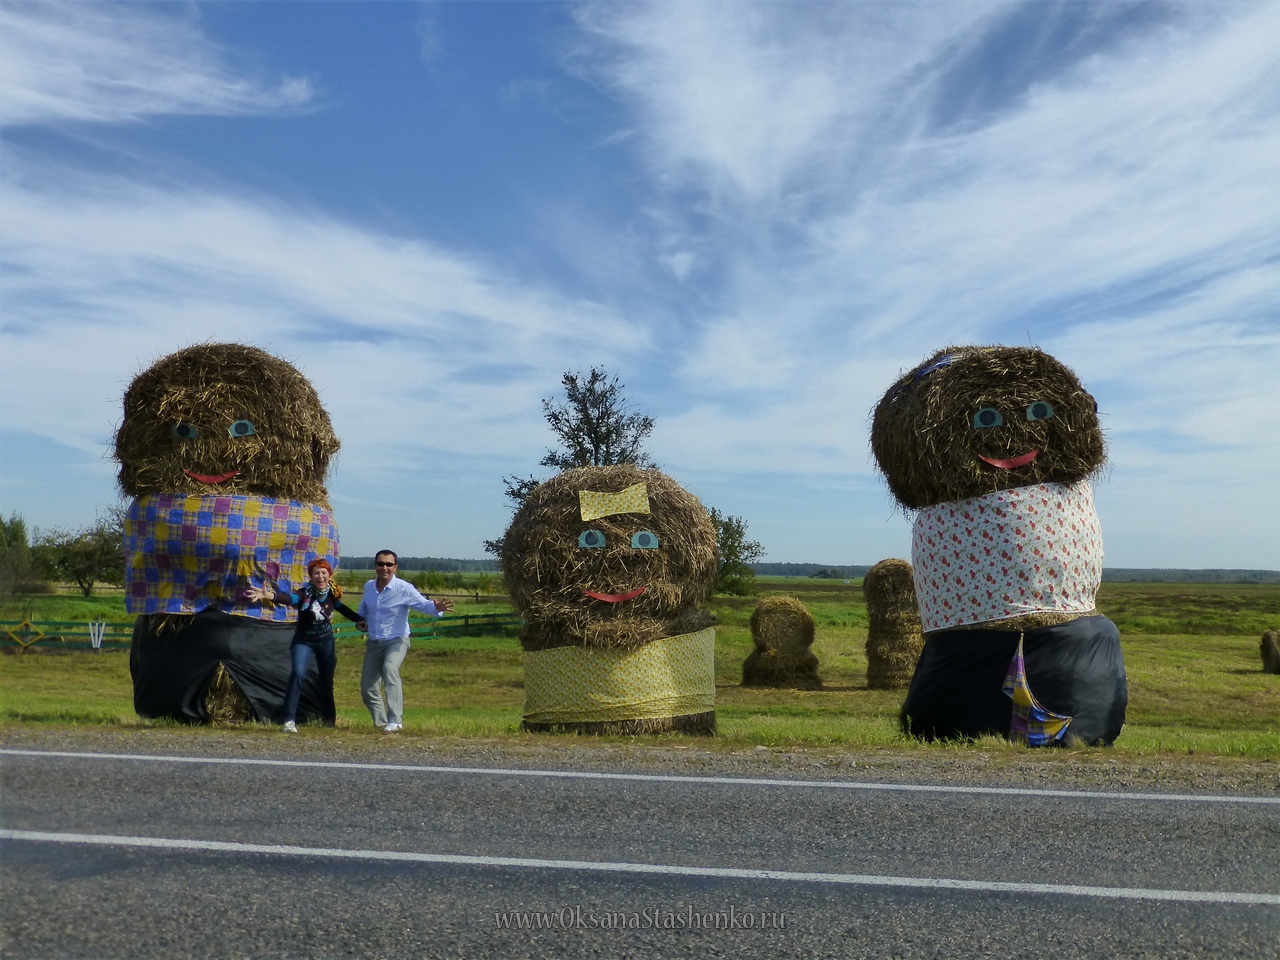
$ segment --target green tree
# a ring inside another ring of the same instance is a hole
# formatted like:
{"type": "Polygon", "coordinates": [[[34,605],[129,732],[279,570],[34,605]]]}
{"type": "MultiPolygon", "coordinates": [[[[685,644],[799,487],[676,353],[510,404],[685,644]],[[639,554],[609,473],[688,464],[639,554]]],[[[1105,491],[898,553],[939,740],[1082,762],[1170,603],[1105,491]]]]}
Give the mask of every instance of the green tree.
{"type": "MultiPolygon", "coordinates": [[[[654,464],[643,445],[654,428],[653,418],[634,411],[624,392],[625,384],[602,367],[592,366],[588,373],[568,371],[562,375],[563,401],[554,397],[541,400],[544,418],[562,446],[548,449],[540,462],[541,466],[562,470],[578,467],[631,463],[648,468],[654,464]]],[[[517,510],[541,481],[532,475],[525,478],[509,476],[503,478],[504,494],[517,510]]],[[[501,538],[484,542],[485,551],[500,557],[502,542],[501,538]]]]}
{"type": "Polygon", "coordinates": [[[748,596],[755,592],[756,575],[750,564],[760,559],[764,552],[760,542],[746,539],[746,523],[739,517],[724,515],[713,507],[708,513],[717,533],[719,564],[713,592],[741,596],[748,596]]]}
{"type": "Polygon", "coordinates": [[[32,563],[30,543],[25,521],[19,514],[13,513],[7,521],[0,517],[0,595],[11,595],[19,589],[21,584],[32,575],[32,563]]]}
{"type": "Polygon", "coordinates": [[[40,534],[33,552],[38,565],[46,576],[76,583],[85,597],[91,596],[94,586],[100,583],[119,585],[124,583],[125,563],[123,544],[123,508],[116,508],[99,517],[92,526],[70,531],[56,529],[40,534]]]}

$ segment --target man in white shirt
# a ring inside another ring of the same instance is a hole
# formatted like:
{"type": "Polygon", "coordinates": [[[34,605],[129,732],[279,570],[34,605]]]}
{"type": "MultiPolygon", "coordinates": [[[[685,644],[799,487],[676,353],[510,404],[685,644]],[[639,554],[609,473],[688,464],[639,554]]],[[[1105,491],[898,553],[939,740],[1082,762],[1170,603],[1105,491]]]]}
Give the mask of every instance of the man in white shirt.
{"type": "Polygon", "coordinates": [[[385,550],[375,554],[375,579],[366,583],[357,614],[367,622],[368,632],[361,682],[362,700],[370,711],[374,725],[389,733],[403,730],[403,692],[399,670],[410,646],[409,610],[413,609],[438,618],[453,608],[453,602],[446,598],[433,601],[424,596],[411,584],[396,577],[398,557],[393,551],[385,550]]]}

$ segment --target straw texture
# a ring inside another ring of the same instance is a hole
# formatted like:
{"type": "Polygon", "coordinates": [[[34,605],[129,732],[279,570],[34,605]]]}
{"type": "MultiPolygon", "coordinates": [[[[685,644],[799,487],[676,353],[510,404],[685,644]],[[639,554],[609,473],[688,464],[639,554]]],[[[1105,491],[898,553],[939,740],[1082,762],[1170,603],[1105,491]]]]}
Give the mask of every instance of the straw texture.
{"type": "Polygon", "coordinates": [[[913,510],[1011,488],[1049,482],[1075,482],[1095,475],[1105,462],[1105,445],[1094,400],[1069,368],[1035,347],[953,346],[940,350],[903,375],[886,393],[874,409],[871,440],[873,453],[893,495],[902,507],[913,510]],[[1005,460],[1026,455],[1034,449],[1034,460],[1008,470],[984,461],[982,457],[1005,460]],[[976,428],[974,417],[986,410],[996,411],[1001,422],[993,427],[976,428]],[[1050,409],[1052,416],[1034,419],[1050,409]]]}
{"type": "Polygon", "coordinates": [[[133,380],[124,395],[124,418],[115,437],[114,454],[119,465],[118,484],[127,497],[149,493],[254,494],[328,505],[325,480],[331,458],[340,447],[329,418],[310,382],[294,366],[255,347],[231,343],[208,343],[188,347],[160,359],[133,380]],[[190,476],[220,477],[235,471],[235,475],[214,484],[190,476]]]}
{"type": "Polygon", "coordinates": [[[874,565],[864,578],[862,586],[867,606],[869,622],[866,645],[868,687],[872,689],[900,689],[909,685],[923,646],[923,637],[914,584],[912,564],[900,559],[885,559],[874,565]]]}
{"type": "Polygon", "coordinates": [[[743,663],[742,686],[777,687],[811,690],[822,689],[822,681],[818,673],[819,661],[810,649],[815,637],[815,621],[801,601],[790,596],[771,596],[760,601],[751,614],[750,626],[755,648],[743,663]]]}

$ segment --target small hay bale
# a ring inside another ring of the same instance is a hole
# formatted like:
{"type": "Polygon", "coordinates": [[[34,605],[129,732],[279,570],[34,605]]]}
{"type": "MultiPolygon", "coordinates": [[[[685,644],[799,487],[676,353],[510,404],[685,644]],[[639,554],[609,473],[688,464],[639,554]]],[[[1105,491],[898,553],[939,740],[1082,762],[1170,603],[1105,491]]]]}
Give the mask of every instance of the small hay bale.
{"type": "Polygon", "coordinates": [[[819,660],[810,650],[815,634],[814,619],[802,602],[790,596],[771,596],[760,601],[751,614],[750,625],[755,648],[743,663],[742,686],[775,687],[813,690],[822,689],[822,681],[818,674],[819,660]]]}
{"type": "Polygon", "coordinates": [[[114,453],[119,466],[118,482],[124,494],[133,498],[147,493],[250,494],[329,505],[325,480],[331,458],[340,447],[329,417],[311,383],[292,365],[257,348],[235,343],[206,343],[185,348],[160,359],[133,380],[124,395],[124,417],[115,438],[114,453]],[[190,475],[221,476],[232,472],[236,474],[213,485],[190,475]]]}
{"type": "Polygon", "coordinates": [[[916,598],[911,564],[902,559],[885,559],[874,565],[865,576],[862,586],[867,606],[869,622],[866,645],[868,687],[872,689],[898,689],[908,687],[923,646],[923,636],[916,598]]]}
{"type": "Polygon", "coordinates": [[[1272,674],[1280,674],[1280,630],[1270,629],[1263,632],[1260,647],[1264,672],[1272,674]]]}
{"type": "Polygon", "coordinates": [[[216,726],[234,726],[254,720],[254,712],[249,700],[240,689],[223,663],[219,662],[214,675],[205,694],[204,705],[210,723],[216,726]]]}
{"type": "Polygon", "coordinates": [[[903,375],[886,393],[873,412],[871,443],[874,457],[898,503],[910,511],[1012,488],[1051,482],[1074,483],[1096,474],[1105,461],[1105,444],[1095,402],[1071,370],[1055,358],[1034,347],[950,346],[937,352],[903,375]],[[980,456],[1004,459],[1020,456],[1033,448],[1040,452],[1032,461],[1015,469],[1002,469],[981,461],[980,456]],[[975,429],[973,417],[986,408],[997,412],[1002,422],[992,428],[975,429]],[[1053,415],[1033,420],[1032,407],[1047,403],[1053,415]]]}

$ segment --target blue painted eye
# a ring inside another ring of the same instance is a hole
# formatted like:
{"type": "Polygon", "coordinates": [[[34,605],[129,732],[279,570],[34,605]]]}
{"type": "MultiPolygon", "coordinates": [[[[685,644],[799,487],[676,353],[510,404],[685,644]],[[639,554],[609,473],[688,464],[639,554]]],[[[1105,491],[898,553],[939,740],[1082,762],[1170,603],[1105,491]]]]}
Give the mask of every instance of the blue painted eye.
{"type": "Polygon", "coordinates": [[[659,545],[658,537],[654,534],[646,530],[641,530],[632,535],[631,540],[631,547],[637,549],[656,549],[659,545]]]}
{"type": "Polygon", "coordinates": [[[589,529],[581,533],[578,538],[578,546],[585,548],[601,548],[605,546],[605,538],[601,531],[593,529],[589,529]]]}
{"type": "Polygon", "coordinates": [[[996,409],[989,407],[980,408],[973,416],[972,421],[973,426],[978,429],[997,427],[1003,425],[1003,419],[1000,413],[996,409]]]}
{"type": "Polygon", "coordinates": [[[231,437],[236,438],[253,435],[257,432],[252,422],[246,419],[242,419],[236,421],[229,426],[228,432],[231,437]]]}
{"type": "Polygon", "coordinates": [[[171,434],[174,438],[185,440],[196,439],[199,435],[196,426],[183,422],[179,422],[171,427],[171,434]]]}
{"type": "Polygon", "coordinates": [[[1028,421],[1038,421],[1050,419],[1055,415],[1052,407],[1049,403],[1042,401],[1038,401],[1026,407],[1026,416],[1028,421]]]}

